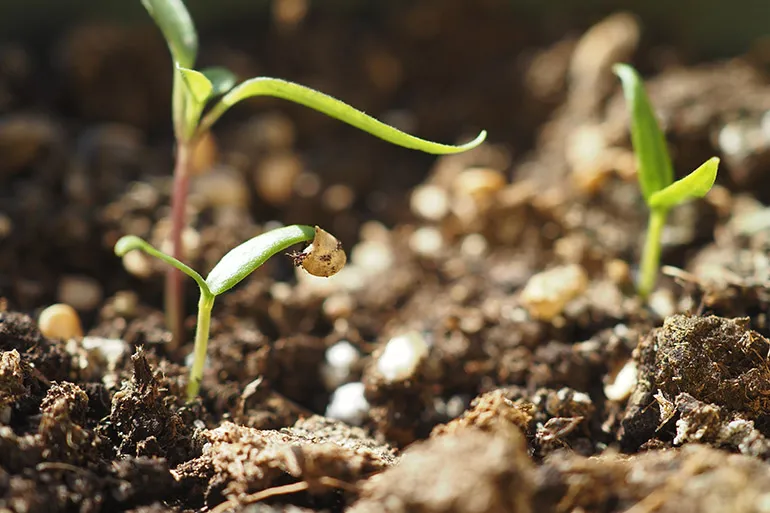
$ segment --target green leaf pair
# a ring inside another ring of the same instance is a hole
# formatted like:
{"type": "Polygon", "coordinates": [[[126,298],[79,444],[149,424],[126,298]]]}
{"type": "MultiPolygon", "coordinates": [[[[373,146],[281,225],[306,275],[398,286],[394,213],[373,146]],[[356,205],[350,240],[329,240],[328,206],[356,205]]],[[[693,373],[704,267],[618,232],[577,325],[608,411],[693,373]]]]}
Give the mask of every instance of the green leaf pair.
{"type": "Polygon", "coordinates": [[[643,196],[650,210],[650,221],[641,266],[641,273],[638,286],[639,295],[647,297],[655,285],[660,258],[660,239],[667,214],[670,209],[689,200],[705,196],[713,186],[716,178],[720,158],[712,157],[684,178],[674,181],[674,173],[664,134],[658,124],[656,117],[645,90],[643,82],[634,68],[626,64],[616,64],[612,69],[620,79],[630,114],[631,120],[631,137],[638,164],[638,177],[643,196]]]}
{"type": "Polygon", "coordinates": [[[285,99],[309,107],[396,145],[433,154],[448,154],[466,151],[480,145],[486,139],[486,131],[481,131],[477,137],[468,143],[457,145],[441,144],[413,136],[384,123],[333,97],[304,86],[284,80],[267,77],[258,77],[247,80],[235,87],[236,77],[229,70],[219,67],[198,71],[193,69],[198,47],[197,35],[191,18],[181,0],[141,0],[164,34],[174,61],[175,70],[174,117],[178,135],[190,140],[204,133],[232,106],[240,101],[256,96],[270,96],[285,99]],[[222,97],[201,120],[201,115],[207,104],[218,96],[222,97]]]}
{"type": "Polygon", "coordinates": [[[194,359],[188,389],[188,399],[192,400],[198,393],[204,365],[209,332],[211,313],[216,297],[232,288],[266,262],[269,258],[295,244],[311,240],[314,242],[302,253],[295,257],[295,263],[300,264],[307,270],[324,269],[323,276],[328,276],[336,272],[344,265],[346,258],[340,244],[334,237],[320,228],[302,225],[292,225],[265,232],[241,244],[230,251],[218,262],[205,279],[197,272],[179,260],[160,251],[141,238],[133,235],[126,235],[119,239],[114,247],[115,255],[122,257],[132,250],[140,250],[167,263],[195,280],[199,287],[200,295],[194,352],[194,359]],[[339,266],[329,267],[328,262],[338,262],[339,266]]]}
{"type": "MultiPolygon", "coordinates": [[[[377,120],[337,99],[304,86],[276,78],[263,77],[251,78],[239,84],[231,71],[220,67],[194,70],[198,47],[198,37],[191,17],[182,0],[142,0],[143,5],[159,27],[167,42],[173,61],[172,115],[176,142],[176,161],[171,201],[171,228],[169,237],[173,246],[173,256],[165,255],[137,237],[129,236],[119,241],[115,248],[119,255],[134,249],[140,249],[170,264],[196,281],[201,291],[191,384],[193,396],[197,393],[205,352],[211,310],[215,296],[227,290],[260,265],[275,252],[310,236],[312,228],[295,226],[269,233],[247,242],[232,251],[214,268],[206,279],[180,261],[182,234],[185,222],[184,214],[192,156],[198,142],[230,107],[250,97],[269,96],[289,100],[319,111],[394,144],[434,154],[449,154],[467,151],[481,144],[487,136],[483,130],[473,141],[459,145],[440,144],[413,136],[377,120]]],[[[177,346],[182,339],[183,287],[180,273],[172,269],[166,280],[166,306],[167,322],[172,332],[171,348],[177,346]]],[[[317,260],[299,254],[297,262],[312,274],[328,277],[344,265],[346,258],[336,253],[337,246],[327,239],[324,246],[315,246],[315,252],[323,251],[327,259],[317,260]]]]}

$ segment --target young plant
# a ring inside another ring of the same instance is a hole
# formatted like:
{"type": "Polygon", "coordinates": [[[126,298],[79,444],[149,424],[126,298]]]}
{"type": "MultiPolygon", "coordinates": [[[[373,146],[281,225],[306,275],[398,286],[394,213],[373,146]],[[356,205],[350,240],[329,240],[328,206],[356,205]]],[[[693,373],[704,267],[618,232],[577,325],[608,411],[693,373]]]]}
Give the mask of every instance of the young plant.
{"type": "Polygon", "coordinates": [[[684,178],[674,181],[674,174],[664,135],[659,126],[644,87],[643,82],[634,68],[626,64],[616,64],[612,69],[620,79],[631,117],[631,138],[637,161],[639,183],[646,203],[650,211],[646,239],[640,266],[640,274],[637,286],[638,294],[643,298],[648,298],[656,283],[661,253],[661,237],[668,213],[674,207],[688,200],[705,196],[714,184],[720,159],[712,157],[684,178]]]}
{"type": "MultiPolygon", "coordinates": [[[[251,78],[237,85],[235,75],[225,68],[217,67],[194,70],[198,47],[197,33],[191,18],[182,0],[141,0],[144,6],[159,27],[167,42],[173,63],[172,117],[176,142],[176,150],[171,201],[171,230],[172,256],[178,260],[182,257],[182,235],[185,219],[185,206],[188,189],[192,154],[198,142],[227,110],[240,101],[255,96],[269,96],[281,98],[307,106],[394,144],[434,154],[446,154],[462,152],[478,146],[487,136],[483,130],[473,141],[457,146],[437,143],[412,136],[377,120],[335,98],[298,84],[274,78],[264,77],[251,78]],[[209,109],[204,115],[204,110],[212,103],[209,109]]],[[[165,296],[167,321],[172,333],[172,349],[178,346],[182,338],[183,283],[180,272],[174,268],[167,275],[165,296]]]]}
{"type": "Polygon", "coordinates": [[[120,257],[133,250],[141,250],[171,265],[176,269],[192,278],[198,284],[200,291],[194,347],[194,357],[187,390],[188,400],[193,400],[198,394],[206,356],[211,314],[216,297],[233,287],[258,268],[273,255],[295,244],[310,240],[314,241],[302,252],[292,254],[296,265],[301,265],[310,274],[327,277],[339,271],[346,264],[346,255],[340,243],[332,235],[316,226],[292,225],[260,234],[229,251],[214,267],[205,279],[197,272],[177,259],[158,250],[141,238],[131,235],[124,236],[117,241],[114,248],[116,255],[120,257]]]}

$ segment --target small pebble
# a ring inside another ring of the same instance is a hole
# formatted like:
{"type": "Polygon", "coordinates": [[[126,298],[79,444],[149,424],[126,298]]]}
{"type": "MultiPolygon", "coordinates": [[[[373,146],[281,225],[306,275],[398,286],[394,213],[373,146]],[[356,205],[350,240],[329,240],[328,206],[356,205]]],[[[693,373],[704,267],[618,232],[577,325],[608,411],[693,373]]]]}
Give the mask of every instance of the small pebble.
{"type": "Polygon", "coordinates": [[[322,368],[322,374],[326,387],[331,390],[335,389],[347,382],[352,368],[360,360],[360,355],[357,349],[349,342],[343,340],[333,345],[326,350],[325,357],[325,362],[322,368]]]}
{"type": "Polygon", "coordinates": [[[350,208],[355,200],[355,192],[349,186],[342,184],[337,184],[329,187],[324,191],[322,199],[325,207],[331,211],[336,212],[341,212],[350,208]]]}
{"type": "MultiPolygon", "coordinates": [[[[185,260],[189,261],[197,258],[201,247],[201,237],[199,232],[195,229],[187,225],[182,232],[182,247],[183,261],[185,260]]],[[[169,237],[164,237],[159,249],[163,252],[169,255],[173,255],[173,248],[172,243],[169,237]]],[[[156,224],[156,230],[158,227],[156,224]]]]}
{"type": "Polygon", "coordinates": [[[631,279],[631,271],[628,263],[619,259],[612,259],[605,264],[605,271],[609,279],[616,285],[622,285],[628,283],[631,279]]]}
{"type": "Polygon", "coordinates": [[[445,189],[435,185],[420,185],[414,189],[411,195],[410,202],[410,207],[413,213],[427,220],[434,221],[438,221],[444,218],[449,212],[450,204],[448,195],[445,189]]]}
{"type": "Polygon", "coordinates": [[[132,251],[125,254],[122,258],[122,263],[125,270],[132,275],[139,278],[148,278],[152,273],[152,266],[151,257],[139,251],[132,251]]]}
{"type": "Polygon", "coordinates": [[[303,172],[295,179],[293,188],[295,193],[300,197],[305,198],[312,198],[319,194],[322,186],[321,179],[316,173],[310,172],[303,172]]]}
{"type": "Polygon", "coordinates": [[[193,193],[190,199],[191,203],[194,199],[200,199],[201,207],[211,206],[216,208],[232,206],[246,209],[249,203],[249,196],[247,183],[242,174],[235,169],[227,167],[218,167],[215,171],[195,177],[192,185],[193,193]]]}
{"type": "Polygon", "coordinates": [[[44,309],[40,314],[38,321],[39,328],[41,332],[45,337],[65,340],[82,337],[83,333],[81,322],[77,312],[71,305],[59,303],[50,306],[44,309]]]}
{"type": "Polygon", "coordinates": [[[191,153],[190,161],[191,171],[193,175],[201,175],[206,173],[214,166],[218,159],[219,153],[217,142],[212,133],[208,131],[198,140],[191,153]]]}
{"type": "Polygon", "coordinates": [[[424,337],[419,332],[414,331],[392,338],[387,344],[376,365],[379,372],[387,381],[391,382],[409,379],[414,373],[423,359],[427,357],[429,350],[428,344],[424,337]]]}
{"type": "Polygon", "coordinates": [[[258,118],[253,127],[255,134],[248,133],[249,138],[254,138],[254,143],[260,146],[271,149],[283,149],[290,148],[294,144],[296,133],[294,125],[290,118],[284,114],[279,112],[272,112],[258,118]]]}
{"type": "Polygon", "coordinates": [[[637,366],[635,360],[629,360],[611,380],[604,385],[605,396],[611,401],[621,402],[625,400],[630,396],[637,384],[637,366]]]}
{"type": "Polygon", "coordinates": [[[61,278],[58,285],[57,298],[59,302],[69,305],[76,310],[92,310],[100,305],[102,298],[102,288],[98,281],[92,278],[84,276],[67,275],[61,278]]]}
{"type": "Polygon", "coordinates": [[[389,270],[393,263],[394,259],[391,246],[383,242],[372,240],[367,241],[362,241],[355,245],[351,251],[351,262],[357,266],[365,270],[367,273],[374,274],[389,270]]]}
{"type": "Polygon", "coordinates": [[[121,317],[133,317],[136,313],[139,301],[138,295],[132,291],[118,291],[113,298],[113,306],[115,314],[121,317]]]}
{"type": "Polygon", "coordinates": [[[303,168],[302,161],[295,155],[291,153],[282,153],[275,155],[269,156],[262,160],[254,172],[254,183],[258,194],[263,200],[272,205],[281,205],[290,200],[294,191],[295,181],[302,172],[303,168]]]}
{"type": "Polygon", "coordinates": [[[464,237],[461,244],[461,251],[466,257],[476,258],[484,256],[488,250],[488,243],[486,238],[482,235],[478,233],[473,233],[464,237]]]}
{"type": "Polygon", "coordinates": [[[529,280],[521,294],[522,303],[532,317],[539,320],[550,321],[561,314],[567,304],[572,300],[579,296],[586,290],[588,283],[588,277],[582,266],[575,264],[561,266],[536,274],[529,280]]]}
{"type": "Polygon", "coordinates": [[[82,347],[88,352],[90,356],[95,357],[102,361],[106,364],[107,370],[111,371],[115,370],[120,360],[128,351],[128,347],[125,341],[118,339],[110,339],[99,337],[93,337],[87,336],[82,339],[82,347]]]}
{"type": "Polygon", "coordinates": [[[352,425],[361,425],[367,417],[370,406],[364,395],[365,387],[363,383],[359,382],[345,384],[336,389],[333,394],[325,413],[326,417],[342,421],[352,425]]]}
{"type": "Polygon", "coordinates": [[[10,217],[3,213],[0,213],[0,240],[9,237],[13,231],[13,223],[10,217]]]}
{"type": "Polygon", "coordinates": [[[300,24],[307,14],[308,10],[308,0],[277,0],[272,3],[272,15],[275,23],[282,28],[287,29],[293,28],[300,24]]]}
{"type": "Polygon", "coordinates": [[[453,189],[456,194],[468,196],[472,197],[474,200],[482,202],[487,201],[496,193],[505,187],[506,183],[506,179],[503,173],[494,169],[479,167],[473,167],[464,170],[456,176],[453,182],[453,189]]]}
{"type": "Polygon", "coordinates": [[[648,306],[662,319],[672,316],[676,313],[675,299],[672,292],[666,289],[658,289],[651,293],[648,299],[648,306]]]}
{"type": "Polygon", "coordinates": [[[353,313],[354,305],[354,301],[350,294],[344,293],[337,293],[325,299],[323,305],[323,311],[327,318],[334,320],[348,317],[353,313]]]}
{"type": "Polygon", "coordinates": [[[433,257],[438,256],[444,245],[443,237],[440,231],[436,227],[425,226],[417,229],[411,236],[409,240],[409,247],[416,253],[423,256],[433,257]]]}

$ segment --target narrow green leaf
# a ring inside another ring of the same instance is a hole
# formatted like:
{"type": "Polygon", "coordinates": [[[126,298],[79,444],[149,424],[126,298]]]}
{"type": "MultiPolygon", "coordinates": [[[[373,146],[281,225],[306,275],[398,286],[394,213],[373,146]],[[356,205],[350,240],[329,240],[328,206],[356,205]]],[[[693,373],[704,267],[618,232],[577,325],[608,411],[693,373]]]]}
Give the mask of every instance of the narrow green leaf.
{"type": "Polygon", "coordinates": [[[457,153],[469,150],[481,144],[486,139],[486,132],[482,131],[473,141],[460,145],[448,145],[425,140],[408,134],[378,120],[333,97],[304,86],[279,79],[264,77],[248,79],[230,91],[215,105],[202,121],[202,130],[207,129],[229,108],[240,101],[253,96],[269,96],[285,99],[314,109],[394,144],[432,154],[444,154],[457,153]]]}
{"type": "Polygon", "coordinates": [[[193,66],[196,58],[198,47],[198,38],[194,24],[182,0],[142,0],[142,3],[162,32],[171,52],[174,62],[184,67],[189,68],[193,66]]]}
{"type": "Polygon", "coordinates": [[[650,196],[648,203],[651,209],[669,209],[687,200],[702,197],[706,195],[712,187],[715,181],[720,160],[718,157],[712,157],[688,175],[650,196]]]}
{"type": "Polygon", "coordinates": [[[645,90],[643,82],[634,68],[626,64],[617,64],[612,68],[616,75],[620,78],[631,118],[631,137],[638,164],[638,176],[643,195],[648,204],[651,196],[656,192],[671,184],[674,178],[673,170],[665,138],[658,124],[656,117],[645,90]]]}
{"type": "Polygon", "coordinates": [[[315,235],[315,230],[312,226],[298,225],[292,225],[265,232],[241,244],[230,251],[219,261],[206,278],[206,282],[211,292],[216,296],[230,289],[259,267],[267,260],[277,253],[295,244],[313,239],[315,235]]]}
{"type": "Polygon", "coordinates": [[[218,96],[226,93],[233,88],[236,82],[236,77],[234,73],[228,69],[223,67],[210,67],[201,70],[201,73],[209,80],[213,87],[213,90],[210,96],[218,96]]]}
{"type": "Polygon", "coordinates": [[[129,252],[135,250],[141,250],[163,261],[188,275],[190,277],[194,279],[201,289],[202,293],[209,295],[211,294],[205,281],[199,273],[180,261],[160,251],[138,236],[132,235],[127,235],[120,238],[116,243],[114,247],[114,252],[118,257],[122,257],[129,252]]]}
{"type": "Polygon", "coordinates": [[[200,104],[202,109],[206,102],[212,95],[214,90],[214,86],[207,76],[196,70],[187,68],[177,65],[176,68],[181,75],[188,94],[193,98],[196,103],[200,104]]]}

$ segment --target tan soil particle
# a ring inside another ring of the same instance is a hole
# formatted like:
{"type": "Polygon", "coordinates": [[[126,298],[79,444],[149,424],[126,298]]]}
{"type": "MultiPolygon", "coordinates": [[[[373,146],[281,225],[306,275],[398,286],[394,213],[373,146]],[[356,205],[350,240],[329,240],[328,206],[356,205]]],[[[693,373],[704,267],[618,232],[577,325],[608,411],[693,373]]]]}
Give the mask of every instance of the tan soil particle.
{"type": "Polygon", "coordinates": [[[490,433],[475,429],[463,429],[415,443],[407,449],[398,465],[367,481],[362,491],[362,497],[348,512],[357,513],[530,513],[533,490],[532,465],[526,452],[526,443],[516,427],[505,432],[490,433]]]}
{"type": "Polygon", "coordinates": [[[203,432],[202,436],[206,441],[202,455],[179,466],[175,471],[180,482],[209,482],[204,494],[208,505],[213,506],[224,498],[231,498],[291,482],[304,480],[310,482],[321,477],[332,477],[352,484],[395,463],[395,457],[388,447],[375,442],[357,428],[353,428],[318,417],[300,421],[293,427],[280,430],[258,430],[225,422],[215,429],[203,432]]]}

